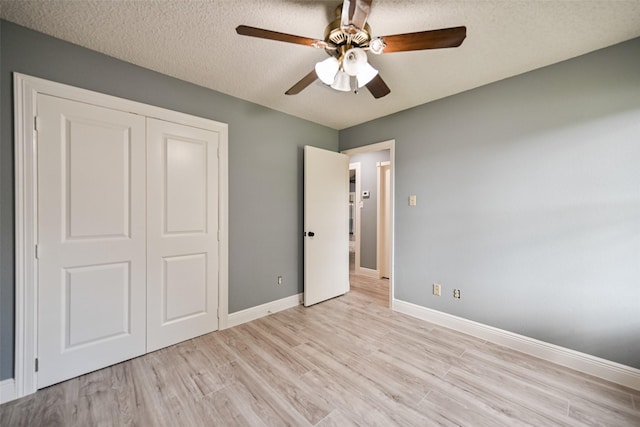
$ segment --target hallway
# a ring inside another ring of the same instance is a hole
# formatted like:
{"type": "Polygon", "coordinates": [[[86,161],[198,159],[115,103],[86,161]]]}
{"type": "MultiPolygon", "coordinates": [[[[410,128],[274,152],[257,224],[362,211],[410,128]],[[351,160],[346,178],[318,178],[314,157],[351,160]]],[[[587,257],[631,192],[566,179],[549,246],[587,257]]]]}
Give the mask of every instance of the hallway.
{"type": "Polygon", "coordinates": [[[384,307],[389,308],[389,279],[376,279],[366,276],[355,274],[355,253],[350,251],[349,254],[349,276],[351,291],[366,295],[371,301],[371,302],[384,307]]]}

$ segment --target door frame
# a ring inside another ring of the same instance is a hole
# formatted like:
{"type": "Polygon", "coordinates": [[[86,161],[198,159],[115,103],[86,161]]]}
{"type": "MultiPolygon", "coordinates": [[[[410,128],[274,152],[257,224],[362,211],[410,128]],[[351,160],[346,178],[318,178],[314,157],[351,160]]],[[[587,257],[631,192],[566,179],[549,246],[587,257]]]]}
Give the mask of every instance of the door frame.
{"type": "Polygon", "coordinates": [[[349,170],[354,170],[356,182],[355,183],[354,212],[355,229],[354,230],[355,235],[354,250],[355,257],[354,266],[354,274],[361,274],[360,260],[361,252],[360,254],[361,214],[361,162],[349,163],[349,170]]]}
{"type": "Polygon", "coordinates": [[[384,141],[351,149],[343,150],[341,152],[350,156],[357,154],[379,151],[389,149],[390,153],[389,159],[391,184],[390,187],[390,196],[391,204],[390,208],[391,216],[390,221],[391,227],[390,261],[390,268],[391,276],[389,279],[389,308],[393,310],[394,291],[395,273],[394,269],[395,263],[395,192],[395,139],[384,141]]]}
{"type": "MultiPolygon", "coordinates": [[[[377,238],[376,259],[378,274],[378,278],[383,278],[383,271],[381,266],[385,257],[388,259],[390,250],[389,245],[384,245],[381,237],[391,224],[390,218],[387,218],[384,214],[386,208],[387,198],[390,205],[391,203],[391,199],[390,188],[386,186],[385,181],[386,183],[384,170],[388,167],[388,168],[391,173],[391,166],[390,161],[384,161],[382,162],[377,162],[377,194],[378,198],[376,222],[377,238]],[[388,195],[389,197],[382,197],[382,189],[385,188],[385,196],[388,195]]],[[[389,187],[391,183],[391,178],[389,181],[389,187]]],[[[389,212],[391,210],[389,205],[389,212]]]]}
{"type": "Polygon", "coordinates": [[[219,290],[218,307],[219,329],[226,329],[228,322],[228,125],[223,123],[92,91],[13,72],[14,94],[15,239],[15,307],[14,376],[14,397],[19,398],[37,392],[37,374],[35,370],[35,360],[37,356],[37,309],[38,277],[36,248],[37,240],[37,202],[38,198],[37,177],[37,94],[45,94],[132,113],[198,128],[220,132],[219,155],[219,290]]]}

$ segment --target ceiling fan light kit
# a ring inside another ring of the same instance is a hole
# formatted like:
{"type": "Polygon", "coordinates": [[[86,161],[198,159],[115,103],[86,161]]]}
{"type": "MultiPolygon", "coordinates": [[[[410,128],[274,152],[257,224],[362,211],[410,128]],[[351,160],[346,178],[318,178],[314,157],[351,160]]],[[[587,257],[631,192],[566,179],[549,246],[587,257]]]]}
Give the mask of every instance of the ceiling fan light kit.
{"type": "Polygon", "coordinates": [[[340,62],[334,57],[330,57],[315,64],[315,70],[318,77],[324,84],[331,85],[334,81],[340,67],[340,62]]]}
{"type": "Polygon", "coordinates": [[[351,79],[349,75],[343,70],[339,70],[335,77],[334,82],[330,85],[333,89],[344,92],[348,92],[351,91],[351,85],[350,81],[351,79]]]}
{"type": "Polygon", "coordinates": [[[322,61],[318,62],[315,66],[315,70],[318,77],[323,83],[339,91],[351,91],[351,85],[349,76],[356,77],[357,87],[361,88],[371,81],[379,72],[369,64],[367,60],[367,56],[364,50],[360,48],[351,48],[342,55],[339,60],[332,56],[322,61]]]}
{"type": "Polygon", "coordinates": [[[361,69],[356,75],[356,77],[358,88],[365,86],[375,78],[378,74],[378,70],[372,67],[369,63],[365,63],[361,68],[361,69]]]}
{"type": "Polygon", "coordinates": [[[327,86],[339,91],[347,92],[352,90],[351,80],[355,81],[355,92],[364,85],[376,99],[388,95],[390,90],[375,68],[368,61],[366,50],[377,55],[386,53],[457,47],[461,45],[466,36],[466,30],[464,26],[371,38],[371,27],[366,23],[371,7],[372,0],[345,0],[336,10],[335,19],[326,27],[324,41],[242,25],[236,27],[236,32],[240,35],[255,37],[303,45],[325,50],[329,58],[318,62],[313,70],[284,93],[288,95],[297,94],[319,78],[327,86]]]}

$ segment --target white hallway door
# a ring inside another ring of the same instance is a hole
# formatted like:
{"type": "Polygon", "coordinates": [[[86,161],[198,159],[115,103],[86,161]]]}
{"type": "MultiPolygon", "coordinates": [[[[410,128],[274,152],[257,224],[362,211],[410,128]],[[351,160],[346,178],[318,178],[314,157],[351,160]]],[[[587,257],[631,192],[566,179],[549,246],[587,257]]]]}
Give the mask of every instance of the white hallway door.
{"type": "Polygon", "coordinates": [[[349,158],[345,155],[305,145],[304,158],[304,225],[305,229],[304,246],[304,305],[309,306],[349,292],[349,260],[348,256],[349,246],[349,158]]]}
{"type": "Polygon", "coordinates": [[[138,115],[40,94],[38,100],[38,362],[37,387],[41,388],[217,329],[218,258],[217,137],[216,133],[146,118],[138,115]]]}

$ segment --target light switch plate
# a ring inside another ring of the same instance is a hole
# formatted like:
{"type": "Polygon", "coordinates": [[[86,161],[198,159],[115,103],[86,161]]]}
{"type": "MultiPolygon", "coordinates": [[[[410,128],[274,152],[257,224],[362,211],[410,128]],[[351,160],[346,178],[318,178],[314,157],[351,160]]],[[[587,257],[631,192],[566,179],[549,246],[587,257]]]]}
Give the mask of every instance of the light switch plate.
{"type": "Polygon", "coordinates": [[[416,206],[417,204],[417,199],[416,195],[410,195],[409,198],[409,206],[416,206]]]}

